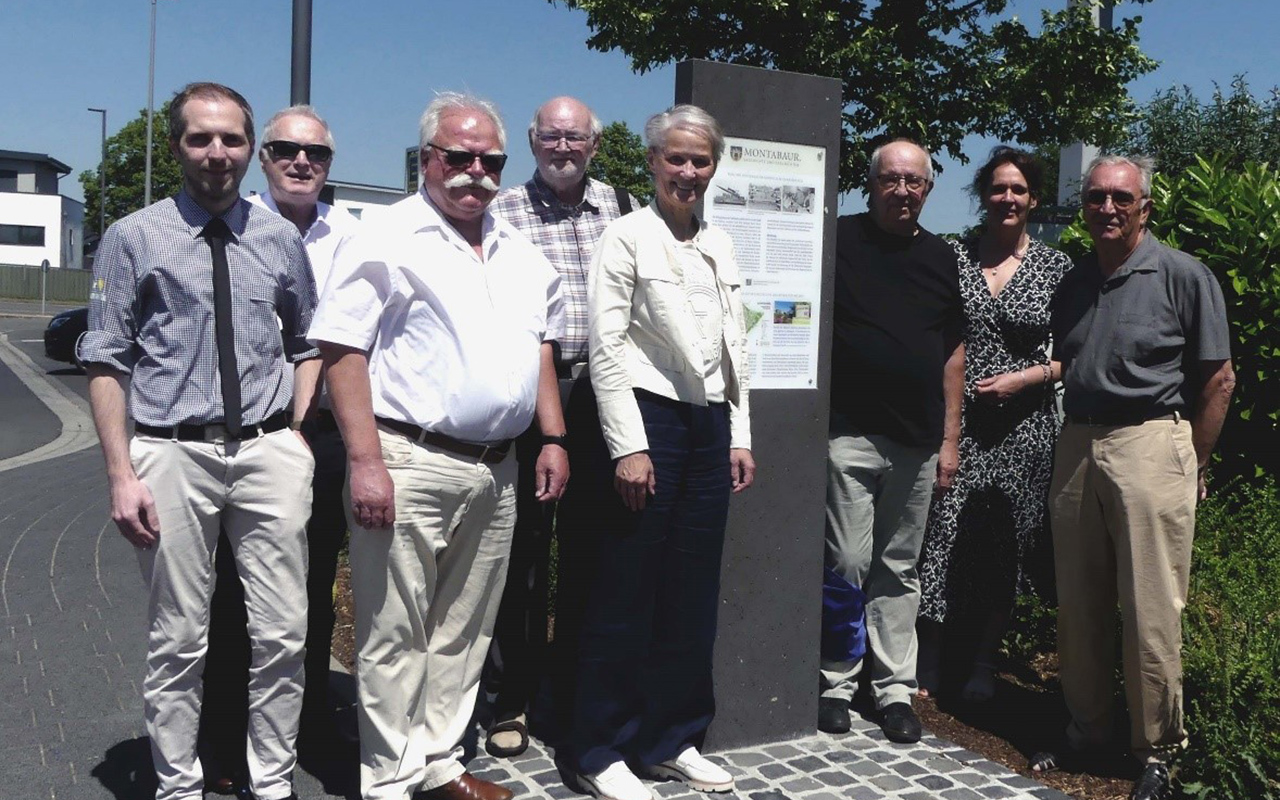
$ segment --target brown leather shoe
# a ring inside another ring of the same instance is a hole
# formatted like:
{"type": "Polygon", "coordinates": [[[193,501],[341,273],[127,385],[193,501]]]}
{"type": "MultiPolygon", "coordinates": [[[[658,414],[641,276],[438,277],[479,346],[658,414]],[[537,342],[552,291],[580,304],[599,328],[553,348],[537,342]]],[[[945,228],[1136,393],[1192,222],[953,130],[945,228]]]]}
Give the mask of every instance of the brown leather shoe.
{"type": "Polygon", "coordinates": [[[476,778],[465,771],[461,776],[446,784],[429,790],[414,793],[411,800],[509,800],[514,796],[511,791],[502,786],[476,778]]]}

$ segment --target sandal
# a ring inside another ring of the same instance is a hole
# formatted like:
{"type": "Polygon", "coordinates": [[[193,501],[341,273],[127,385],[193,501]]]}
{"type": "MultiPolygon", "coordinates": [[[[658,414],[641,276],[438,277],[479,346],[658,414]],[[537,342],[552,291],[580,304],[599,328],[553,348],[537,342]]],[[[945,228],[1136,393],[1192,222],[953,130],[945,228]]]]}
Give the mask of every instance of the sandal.
{"type": "Polygon", "coordinates": [[[529,746],[529,736],[526,724],[517,718],[494,723],[489,729],[486,736],[485,749],[488,754],[500,758],[512,758],[523,754],[529,746]],[[493,738],[496,733],[513,732],[520,734],[520,741],[518,745],[510,747],[504,747],[496,744],[493,738]]]}
{"type": "Polygon", "coordinates": [[[1052,751],[1043,751],[1034,753],[1029,760],[1028,765],[1029,770],[1036,774],[1044,774],[1058,770],[1061,767],[1059,754],[1052,751]]]}

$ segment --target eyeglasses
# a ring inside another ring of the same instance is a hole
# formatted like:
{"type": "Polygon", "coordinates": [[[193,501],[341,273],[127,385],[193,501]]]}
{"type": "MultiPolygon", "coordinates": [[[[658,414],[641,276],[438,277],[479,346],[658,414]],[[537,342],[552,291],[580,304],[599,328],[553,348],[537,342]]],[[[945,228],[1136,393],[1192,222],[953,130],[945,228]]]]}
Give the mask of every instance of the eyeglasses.
{"type": "Polygon", "coordinates": [[[503,153],[475,153],[468,151],[442,148],[432,143],[428,143],[429,147],[442,153],[444,161],[451,169],[468,169],[477,158],[486,172],[497,173],[501,172],[509,156],[503,153]]]}
{"type": "Polygon", "coordinates": [[[1146,198],[1143,196],[1138,196],[1126,191],[1109,192],[1101,189],[1088,190],[1084,195],[1085,204],[1094,207],[1102,207],[1109,196],[1115,209],[1123,211],[1131,208],[1139,201],[1146,198]]]}
{"type": "Polygon", "coordinates": [[[282,159],[291,161],[295,159],[300,151],[306,153],[308,161],[318,163],[326,163],[333,157],[333,149],[326,145],[320,144],[309,144],[305,145],[286,140],[276,140],[265,144],[273,159],[282,159]]]}
{"type": "Polygon", "coordinates": [[[569,133],[539,132],[534,136],[545,149],[555,149],[563,140],[567,147],[574,150],[585,149],[586,145],[592,140],[591,136],[573,132],[569,133]]]}
{"type": "Polygon", "coordinates": [[[909,191],[920,191],[927,183],[926,179],[922,177],[914,175],[876,175],[874,179],[877,185],[884,190],[890,190],[895,189],[900,184],[904,184],[909,191]]]}

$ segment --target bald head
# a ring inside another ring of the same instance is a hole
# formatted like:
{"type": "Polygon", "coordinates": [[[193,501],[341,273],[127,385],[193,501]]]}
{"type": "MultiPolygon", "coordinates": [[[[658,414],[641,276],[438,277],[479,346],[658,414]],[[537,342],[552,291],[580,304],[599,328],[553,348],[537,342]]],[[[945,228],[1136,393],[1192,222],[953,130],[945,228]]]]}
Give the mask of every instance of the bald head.
{"type": "Polygon", "coordinates": [[[555,192],[562,202],[576,204],[581,201],[587,178],[587,167],[597,150],[602,127],[598,118],[583,102],[571,97],[563,96],[550,99],[538,109],[529,127],[529,140],[540,177],[555,192]]]}

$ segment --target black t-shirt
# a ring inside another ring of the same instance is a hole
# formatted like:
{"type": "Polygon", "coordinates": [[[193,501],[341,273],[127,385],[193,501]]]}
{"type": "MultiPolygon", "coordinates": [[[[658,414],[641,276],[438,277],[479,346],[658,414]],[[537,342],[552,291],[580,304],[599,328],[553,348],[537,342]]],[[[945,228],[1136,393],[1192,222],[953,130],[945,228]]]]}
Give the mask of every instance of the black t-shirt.
{"type": "Polygon", "coordinates": [[[912,238],[884,233],[866,213],[838,219],[837,232],[831,400],[832,411],[844,415],[859,433],[884,435],[903,445],[936,447],[941,443],[944,420],[943,371],[946,359],[962,334],[962,301],[959,287],[957,257],[953,248],[939,237],[922,229],[912,238]]]}

